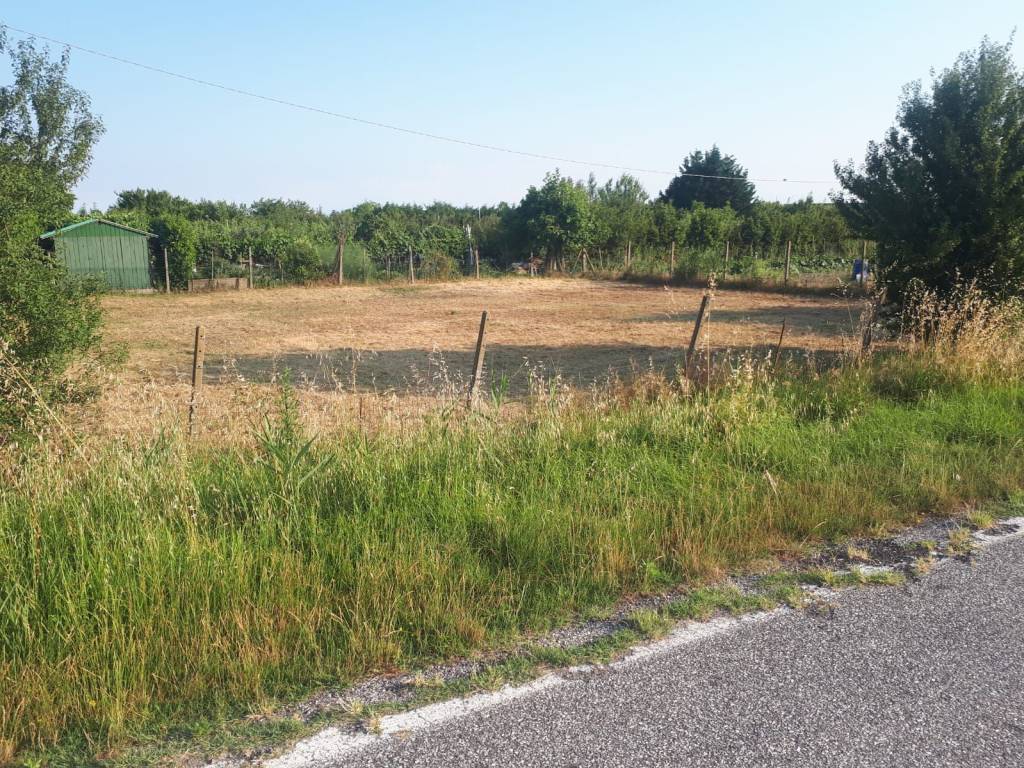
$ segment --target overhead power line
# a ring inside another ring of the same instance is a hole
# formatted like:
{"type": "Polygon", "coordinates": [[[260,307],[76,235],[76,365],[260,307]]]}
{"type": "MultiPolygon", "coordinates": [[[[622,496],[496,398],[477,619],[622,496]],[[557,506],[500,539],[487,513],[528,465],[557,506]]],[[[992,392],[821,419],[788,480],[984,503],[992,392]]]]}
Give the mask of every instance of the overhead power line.
{"type": "Polygon", "coordinates": [[[833,180],[794,179],[784,178],[751,178],[747,177],[685,173],[675,170],[641,168],[594,161],[588,161],[510,148],[443,135],[364,118],[279,98],[168,70],[9,25],[0,24],[0,28],[12,31],[24,36],[42,40],[95,56],[169,77],[262,101],[344,120],[368,126],[453,144],[536,159],[629,172],[656,174],[720,180],[730,180],[768,183],[835,184],[833,180]]]}

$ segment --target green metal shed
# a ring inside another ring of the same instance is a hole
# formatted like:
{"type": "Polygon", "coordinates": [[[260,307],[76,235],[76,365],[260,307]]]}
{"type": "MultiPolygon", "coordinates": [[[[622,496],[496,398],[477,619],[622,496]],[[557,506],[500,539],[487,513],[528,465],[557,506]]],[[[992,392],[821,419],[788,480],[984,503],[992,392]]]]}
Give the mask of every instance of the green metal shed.
{"type": "Polygon", "coordinates": [[[147,290],[152,288],[150,262],[149,239],[155,235],[120,224],[100,219],[90,219],[42,234],[39,239],[42,247],[64,261],[70,272],[80,275],[90,275],[98,277],[112,290],[147,290]]]}

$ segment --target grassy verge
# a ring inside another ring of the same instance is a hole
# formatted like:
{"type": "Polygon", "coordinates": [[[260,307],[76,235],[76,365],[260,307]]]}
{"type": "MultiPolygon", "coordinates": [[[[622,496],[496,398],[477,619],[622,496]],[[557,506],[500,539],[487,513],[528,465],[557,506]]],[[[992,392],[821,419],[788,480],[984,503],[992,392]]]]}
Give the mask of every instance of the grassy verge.
{"type": "Polygon", "coordinates": [[[786,381],[744,376],[707,395],[687,396],[668,390],[576,407],[541,403],[529,415],[512,420],[439,418],[412,434],[349,435],[329,444],[305,438],[289,397],[252,446],[192,448],[173,435],[139,450],[113,446],[82,458],[37,452],[6,468],[0,507],[0,762],[23,749],[81,737],[94,755],[170,724],[261,709],[270,701],[425,658],[458,654],[507,640],[520,631],[545,628],[627,593],[704,580],[757,559],[798,551],[809,542],[878,531],[971,501],[1009,496],[1024,487],[1024,384],[918,354],[786,381]]]}

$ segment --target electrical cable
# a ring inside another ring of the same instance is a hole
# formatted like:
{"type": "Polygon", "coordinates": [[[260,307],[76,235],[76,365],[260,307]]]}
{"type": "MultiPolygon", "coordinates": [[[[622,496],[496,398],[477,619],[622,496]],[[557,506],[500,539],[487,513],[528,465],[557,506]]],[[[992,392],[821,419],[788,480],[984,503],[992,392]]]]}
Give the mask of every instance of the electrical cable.
{"type": "Polygon", "coordinates": [[[0,29],[5,29],[30,38],[36,38],[95,56],[163,75],[242,96],[296,109],[345,120],[368,126],[473,148],[562,163],[628,172],[680,176],[713,180],[728,180],[763,183],[834,184],[834,180],[793,179],[785,178],[756,178],[692,173],[635,167],[595,161],[588,161],[516,149],[463,139],[364,118],[274,97],[157,67],[5,24],[0,24],[0,29]]]}

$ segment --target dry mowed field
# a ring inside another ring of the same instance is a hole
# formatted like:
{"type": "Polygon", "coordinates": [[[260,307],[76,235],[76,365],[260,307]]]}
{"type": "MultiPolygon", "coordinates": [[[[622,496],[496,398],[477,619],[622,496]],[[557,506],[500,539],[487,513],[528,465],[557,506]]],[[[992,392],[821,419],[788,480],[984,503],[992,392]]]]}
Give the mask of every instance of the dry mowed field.
{"type": "MultiPolygon", "coordinates": [[[[468,374],[481,310],[489,310],[486,389],[499,385],[514,399],[530,391],[530,386],[587,387],[649,369],[671,371],[678,366],[691,334],[702,291],[694,288],[658,287],[574,279],[503,279],[396,287],[302,287],[192,295],[118,295],[105,298],[107,343],[126,351],[126,362],[107,376],[99,408],[80,415],[90,431],[133,435],[180,422],[187,398],[194,327],[201,323],[207,331],[207,367],[203,428],[208,432],[232,431],[252,419],[286,369],[290,372],[303,404],[322,423],[345,418],[416,411],[460,391],[468,374]]],[[[761,355],[776,343],[783,318],[787,321],[786,352],[831,355],[849,345],[860,310],[855,302],[844,298],[719,289],[712,306],[709,340],[716,354],[749,350],[761,355]]]]}

